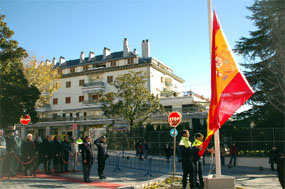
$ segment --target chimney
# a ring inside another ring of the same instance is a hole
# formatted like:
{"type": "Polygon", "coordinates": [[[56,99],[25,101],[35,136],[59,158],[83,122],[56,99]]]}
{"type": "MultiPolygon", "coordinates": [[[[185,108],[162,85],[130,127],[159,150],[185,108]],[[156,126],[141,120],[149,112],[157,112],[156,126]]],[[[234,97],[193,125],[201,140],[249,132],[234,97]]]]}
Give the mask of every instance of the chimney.
{"type": "Polygon", "coordinates": [[[150,51],[149,40],[147,39],[145,40],[143,40],[142,43],[142,58],[146,58],[150,57],[150,51]]]}
{"type": "Polygon", "coordinates": [[[64,57],[61,56],[59,61],[59,65],[60,65],[66,62],[64,57]]]}
{"type": "Polygon", "coordinates": [[[89,61],[95,57],[95,56],[94,52],[91,52],[90,50],[89,55],[88,61],[89,61]]]}
{"type": "Polygon", "coordinates": [[[53,57],[52,64],[55,65],[56,65],[56,59],[57,58],[53,57]]]}
{"type": "Polygon", "coordinates": [[[80,63],[84,62],[85,56],[84,58],[84,53],[85,52],[81,51],[80,58],[80,63]]]}
{"type": "Polygon", "coordinates": [[[123,47],[123,57],[127,57],[129,52],[130,51],[128,46],[128,42],[127,38],[124,38],[123,47]]]}
{"type": "Polygon", "coordinates": [[[104,59],[111,54],[111,53],[110,49],[109,49],[105,47],[104,46],[103,55],[103,59],[104,59]]]}
{"type": "Polygon", "coordinates": [[[136,56],[137,54],[137,49],[135,48],[133,52],[136,56]]]}

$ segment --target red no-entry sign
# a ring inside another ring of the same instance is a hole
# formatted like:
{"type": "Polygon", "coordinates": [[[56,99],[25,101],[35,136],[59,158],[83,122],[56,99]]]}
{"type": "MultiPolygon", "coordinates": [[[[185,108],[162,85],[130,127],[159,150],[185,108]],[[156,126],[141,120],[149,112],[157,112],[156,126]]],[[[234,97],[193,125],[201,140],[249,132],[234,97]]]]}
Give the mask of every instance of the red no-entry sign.
{"type": "Polygon", "coordinates": [[[75,123],[72,124],[72,129],[75,130],[77,129],[77,124],[75,123]]]}
{"type": "Polygon", "coordinates": [[[172,127],[176,127],[180,124],[182,117],[180,113],[176,112],[171,112],[168,118],[168,121],[171,126],[172,127]]]}
{"type": "Polygon", "coordinates": [[[20,119],[20,123],[24,125],[28,125],[31,121],[31,120],[30,116],[26,114],[26,115],[21,116],[20,119]]]}

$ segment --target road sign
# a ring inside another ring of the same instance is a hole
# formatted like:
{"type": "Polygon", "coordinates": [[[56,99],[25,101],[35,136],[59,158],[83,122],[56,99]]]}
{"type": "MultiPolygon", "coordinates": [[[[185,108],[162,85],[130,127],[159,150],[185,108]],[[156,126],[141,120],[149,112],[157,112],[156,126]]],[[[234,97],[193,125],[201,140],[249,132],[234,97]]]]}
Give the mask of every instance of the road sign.
{"type": "Polygon", "coordinates": [[[170,135],[173,137],[178,135],[178,131],[177,130],[173,128],[173,129],[170,130],[170,135]]]}
{"type": "Polygon", "coordinates": [[[72,129],[75,130],[77,129],[77,124],[75,123],[72,124],[72,129]]]}
{"type": "Polygon", "coordinates": [[[171,112],[169,116],[168,117],[168,121],[171,126],[172,127],[176,127],[180,124],[182,117],[180,113],[176,112],[171,112]]]}
{"type": "Polygon", "coordinates": [[[24,125],[28,125],[31,121],[31,119],[29,115],[27,114],[20,117],[20,123],[24,125]]]}

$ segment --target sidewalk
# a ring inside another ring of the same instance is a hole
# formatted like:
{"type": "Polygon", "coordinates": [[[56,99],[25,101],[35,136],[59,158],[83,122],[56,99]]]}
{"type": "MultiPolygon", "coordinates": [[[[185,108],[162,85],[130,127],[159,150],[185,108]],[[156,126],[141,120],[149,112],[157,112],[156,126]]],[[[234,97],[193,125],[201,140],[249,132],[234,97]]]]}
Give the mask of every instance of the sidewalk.
{"type": "MultiPolygon", "coordinates": [[[[144,176],[147,171],[125,168],[120,167],[121,171],[114,172],[115,166],[110,165],[106,165],[105,172],[107,179],[103,180],[98,179],[97,174],[97,164],[94,164],[91,170],[91,178],[94,182],[90,183],[86,183],[82,182],[83,178],[81,172],[70,172],[66,174],[62,174],[61,176],[47,175],[41,173],[37,175],[37,178],[29,177],[21,177],[11,178],[10,180],[4,179],[0,179],[0,188],[22,189],[31,188],[92,188],[118,188],[121,186],[142,186],[142,184],[147,185],[149,182],[160,181],[172,175],[156,172],[152,172],[152,177],[148,176],[144,176]]],[[[222,169],[222,175],[230,175],[236,178],[235,182],[236,186],[240,186],[249,189],[255,189],[259,188],[268,189],[281,189],[276,173],[266,169],[261,171],[256,168],[234,167],[230,169],[224,166],[222,169]]],[[[203,170],[204,175],[207,176],[210,166],[206,165],[203,170]]],[[[177,176],[181,176],[181,172],[177,172],[177,176]]]]}

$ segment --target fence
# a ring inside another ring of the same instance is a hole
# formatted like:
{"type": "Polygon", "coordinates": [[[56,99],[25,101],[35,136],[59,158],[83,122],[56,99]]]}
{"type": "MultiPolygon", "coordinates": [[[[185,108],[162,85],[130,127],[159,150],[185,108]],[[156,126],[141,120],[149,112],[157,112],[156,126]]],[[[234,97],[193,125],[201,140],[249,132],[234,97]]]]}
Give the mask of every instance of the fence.
{"type": "MultiPolygon", "coordinates": [[[[239,150],[239,155],[250,156],[267,156],[274,145],[279,149],[281,153],[285,152],[285,128],[265,128],[253,129],[231,130],[222,128],[220,132],[220,140],[226,147],[230,147],[231,144],[235,143],[239,150]]],[[[144,140],[148,143],[150,155],[164,155],[164,148],[166,144],[173,145],[173,139],[170,135],[169,131],[138,131],[134,133],[130,132],[122,133],[109,133],[107,137],[109,149],[126,151],[127,150],[135,150],[136,145],[139,141],[143,142],[144,140]]],[[[191,141],[193,141],[194,132],[190,132],[191,137],[191,141]]],[[[179,142],[182,135],[178,134],[177,142],[179,142]]],[[[213,138],[209,146],[213,146],[213,138]]],[[[206,135],[206,131],[200,131],[203,133],[206,135]]]]}

